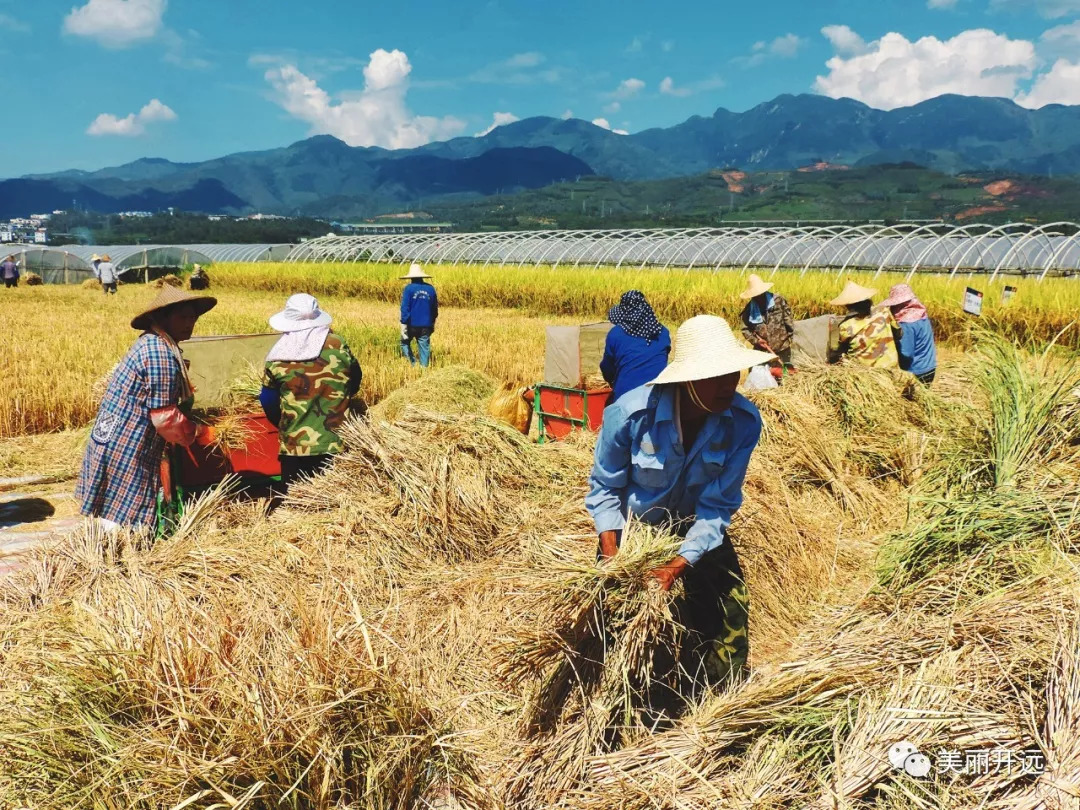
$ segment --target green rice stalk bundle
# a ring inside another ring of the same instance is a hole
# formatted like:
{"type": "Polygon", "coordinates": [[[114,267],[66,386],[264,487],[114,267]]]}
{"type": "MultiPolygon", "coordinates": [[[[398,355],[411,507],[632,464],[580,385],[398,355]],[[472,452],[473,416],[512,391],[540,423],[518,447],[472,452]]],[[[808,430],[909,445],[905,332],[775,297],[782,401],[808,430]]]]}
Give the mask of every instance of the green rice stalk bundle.
{"type": "Polygon", "coordinates": [[[396,423],[375,419],[349,419],[340,432],[348,449],[337,457],[329,472],[293,487],[286,503],[297,508],[363,510],[366,528],[395,538],[412,537],[403,550],[427,560],[433,557],[449,561],[487,558],[520,544],[514,532],[536,524],[538,507],[527,495],[566,490],[567,485],[582,485],[581,458],[564,450],[537,446],[508,426],[487,418],[430,413],[407,408],[396,423]]]}
{"type": "Polygon", "coordinates": [[[894,591],[902,590],[963,560],[973,586],[979,579],[972,574],[988,575],[990,584],[984,589],[992,590],[1026,574],[1025,565],[1035,559],[1038,551],[1054,545],[1070,550],[1080,549],[1080,490],[1073,486],[1034,491],[1007,488],[956,496],[951,499],[927,499],[926,517],[913,527],[889,537],[884,544],[879,561],[879,574],[882,584],[894,591]],[[1010,567],[1013,562],[1022,567],[1010,567]]]}

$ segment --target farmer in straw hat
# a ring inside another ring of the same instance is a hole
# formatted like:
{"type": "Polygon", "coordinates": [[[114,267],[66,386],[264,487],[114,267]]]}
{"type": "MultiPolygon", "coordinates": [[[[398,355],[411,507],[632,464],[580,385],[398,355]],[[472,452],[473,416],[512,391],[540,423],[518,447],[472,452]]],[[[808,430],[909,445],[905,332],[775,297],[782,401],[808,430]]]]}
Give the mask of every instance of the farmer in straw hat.
{"type": "Polygon", "coordinates": [[[420,366],[427,367],[430,362],[430,337],[434,330],[438,314],[438,303],[436,291],[429,281],[431,277],[425,273],[419,264],[413,262],[408,273],[400,278],[409,282],[403,290],[401,302],[401,346],[402,356],[407,357],[414,366],[418,360],[412,349],[412,340],[416,340],[420,366]]]}
{"type": "Polygon", "coordinates": [[[95,255],[92,259],[95,274],[101,284],[105,294],[116,294],[117,290],[118,276],[119,275],[108,254],[100,257],[95,255]]]}
{"type": "Polygon", "coordinates": [[[909,285],[902,283],[893,286],[887,299],[881,303],[882,308],[888,307],[897,323],[899,331],[897,345],[900,368],[911,373],[924,384],[929,385],[935,378],[937,362],[935,340],[932,325],[925,307],[919,300],[909,285]]]}
{"type": "Polygon", "coordinates": [[[848,313],[841,319],[830,323],[829,352],[830,362],[836,363],[845,360],[863,366],[875,368],[895,368],[899,363],[893,334],[896,324],[889,309],[872,307],[872,297],[878,292],[849,281],[839,296],[830,302],[830,306],[845,307],[848,313]]]}
{"type": "Polygon", "coordinates": [[[757,274],[750,274],[747,287],[739,296],[747,302],[741,313],[742,333],[745,339],[758,350],[776,354],[784,366],[790,366],[792,339],[795,331],[794,320],[790,306],[784,297],[770,291],[774,285],[773,281],[766,283],[757,274]]]}
{"type": "Polygon", "coordinates": [[[283,310],[269,318],[270,327],[283,334],[267,355],[260,401],[269,420],[279,428],[282,483],[285,489],[299,476],[313,474],[324,468],[335,455],[344,449],[338,430],[347,412],[349,399],[359,390],[362,377],[361,369],[343,338],[331,331],[331,315],[321,310],[315,297],[301,293],[289,297],[283,310]]]}
{"type": "Polygon", "coordinates": [[[190,447],[198,430],[187,414],[193,402],[193,391],[178,343],[190,338],[197,319],[216,305],[215,298],[195,296],[166,285],[148,307],[132,319],[131,326],[142,333],[112,373],[90,435],[75,493],[81,504],[81,514],[97,518],[110,529],[118,525],[149,528],[155,520],[156,497],[160,484],[160,465],[166,443],[190,447]]]}
{"type": "Polygon", "coordinates": [[[652,524],[674,522],[684,539],[676,557],[650,574],[665,589],[684,576],[686,599],[680,610],[683,624],[697,636],[697,643],[689,644],[691,659],[683,663],[684,669],[713,685],[737,677],[748,656],[748,597],[737,556],[726,534],[733,515],[742,503],[742,488],[749,461],[761,433],[761,418],[756,407],[736,391],[741,371],[772,360],[775,355],[742,347],[725,320],[705,314],[686,321],[677,331],[673,361],[655,380],[630,392],[606,410],[598,441],[586,504],[599,534],[601,558],[616,555],[628,514],[652,524]]]}

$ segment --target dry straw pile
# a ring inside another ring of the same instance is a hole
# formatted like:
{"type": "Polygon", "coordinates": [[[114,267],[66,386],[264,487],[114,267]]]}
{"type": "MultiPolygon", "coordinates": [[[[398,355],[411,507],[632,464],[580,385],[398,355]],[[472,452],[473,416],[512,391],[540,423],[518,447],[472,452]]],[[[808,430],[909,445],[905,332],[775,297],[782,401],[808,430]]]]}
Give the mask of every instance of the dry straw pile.
{"type": "Polygon", "coordinates": [[[416,390],[418,401],[347,423],[347,449],[327,474],[296,487],[287,506],[268,516],[256,505],[203,501],[175,537],[146,548],[135,537],[77,533],[15,575],[0,605],[0,807],[326,808],[487,807],[681,808],[750,807],[1068,807],[1080,778],[1080,671],[1076,576],[1080,374],[1075,357],[1054,349],[1032,355],[985,336],[962,376],[950,370],[932,391],[912,389],[899,377],[843,369],[804,371],[780,389],[757,396],[767,426],[731,536],[744,563],[751,597],[751,677],[731,690],[700,696],[680,718],[658,712],[652,698],[665,686],[682,635],[668,595],[648,588],[645,574],[679,542],[662,531],[635,525],[614,561],[595,563],[596,540],[581,505],[590,458],[587,440],[539,447],[513,428],[453,406],[454,396],[416,390]],[[904,739],[935,757],[948,750],[1044,750],[1047,771],[909,777],[888,764],[888,750],[904,739]]]}

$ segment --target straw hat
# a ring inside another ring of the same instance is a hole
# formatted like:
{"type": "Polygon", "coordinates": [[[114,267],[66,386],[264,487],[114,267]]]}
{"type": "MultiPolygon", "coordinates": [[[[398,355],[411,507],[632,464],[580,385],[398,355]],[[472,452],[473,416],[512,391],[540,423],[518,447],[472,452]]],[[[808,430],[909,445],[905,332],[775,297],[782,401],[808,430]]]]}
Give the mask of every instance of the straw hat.
{"type": "Polygon", "coordinates": [[[102,256],[101,255],[100,260],[106,262],[111,262],[111,256],[108,254],[106,254],[102,256]]]}
{"type": "Polygon", "coordinates": [[[193,305],[198,315],[204,314],[217,305],[217,299],[212,297],[193,295],[169,285],[164,285],[156,297],[147,308],[133,318],[130,325],[134,328],[142,330],[150,327],[154,314],[174,305],[189,303],[193,305]]]}
{"type": "Polygon", "coordinates": [[[428,279],[432,277],[426,273],[418,263],[413,263],[410,268],[409,272],[405,275],[401,276],[399,279],[406,280],[428,279]]]}
{"type": "Polygon", "coordinates": [[[773,282],[766,283],[757,274],[751,274],[748,279],[748,284],[747,289],[740,293],[740,298],[747,300],[755,298],[763,294],[769,290],[774,286],[773,282]]]}
{"type": "Polygon", "coordinates": [[[269,318],[269,324],[274,330],[285,333],[329,326],[333,320],[329,314],[321,310],[317,301],[314,297],[308,294],[301,293],[290,296],[286,303],[284,310],[275,314],[269,318]]]}
{"type": "Polygon", "coordinates": [[[861,302],[861,301],[870,300],[877,294],[877,290],[863,287],[850,280],[839,296],[830,302],[830,306],[846,306],[861,302]]]}
{"type": "Polygon", "coordinates": [[[727,322],[720,317],[709,315],[698,315],[684,322],[677,330],[672,361],[666,368],[650,385],[660,385],[704,380],[742,371],[776,358],[773,354],[746,348],[738,341],[727,322]]]}
{"type": "Polygon", "coordinates": [[[911,287],[905,283],[901,283],[893,286],[890,291],[888,298],[881,302],[880,306],[894,307],[909,302],[915,299],[916,297],[911,287]]]}
{"type": "Polygon", "coordinates": [[[102,260],[101,256],[95,253],[91,257],[90,261],[93,262],[102,260]]]}

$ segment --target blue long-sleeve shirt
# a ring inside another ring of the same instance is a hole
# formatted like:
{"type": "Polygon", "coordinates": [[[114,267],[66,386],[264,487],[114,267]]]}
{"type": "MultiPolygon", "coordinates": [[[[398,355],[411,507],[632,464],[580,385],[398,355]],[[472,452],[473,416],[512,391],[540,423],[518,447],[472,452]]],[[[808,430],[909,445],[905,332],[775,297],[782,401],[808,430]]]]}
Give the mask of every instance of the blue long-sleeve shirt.
{"type": "Polygon", "coordinates": [[[599,367],[605,379],[613,388],[612,401],[617,400],[626,393],[655,379],[666,367],[671,349],[671,337],[667,328],[663,326],[660,336],[651,342],[628,334],[621,326],[616,325],[607,333],[604,356],[599,367]]]}
{"type": "Polygon", "coordinates": [[[728,411],[709,416],[689,452],[681,444],[677,422],[676,386],[642,387],[633,390],[605,410],[603,425],[596,448],[586,505],[598,532],[624,529],[629,514],[654,525],[673,520],[692,522],[678,553],[693,566],[703,555],[721,545],[733,515],[743,503],[742,489],[750,458],[761,434],[761,417],[756,407],[738,393],[728,411]]]}
{"type": "Polygon", "coordinates": [[[898,350],[900,368],[916,375],[921,375],[935,370],[937,365],[935,341],[931,322],[929,318],[923,318],[917,321],[900,323],[901,335],[898,350]]]}
{"type": "Polygon", "coordinates": [[[404,287],[401,302],[401,323],[416,328],[434,328],[438,315],[438,303],[436,291],[431,284],[412,282],[404,287]]]}

